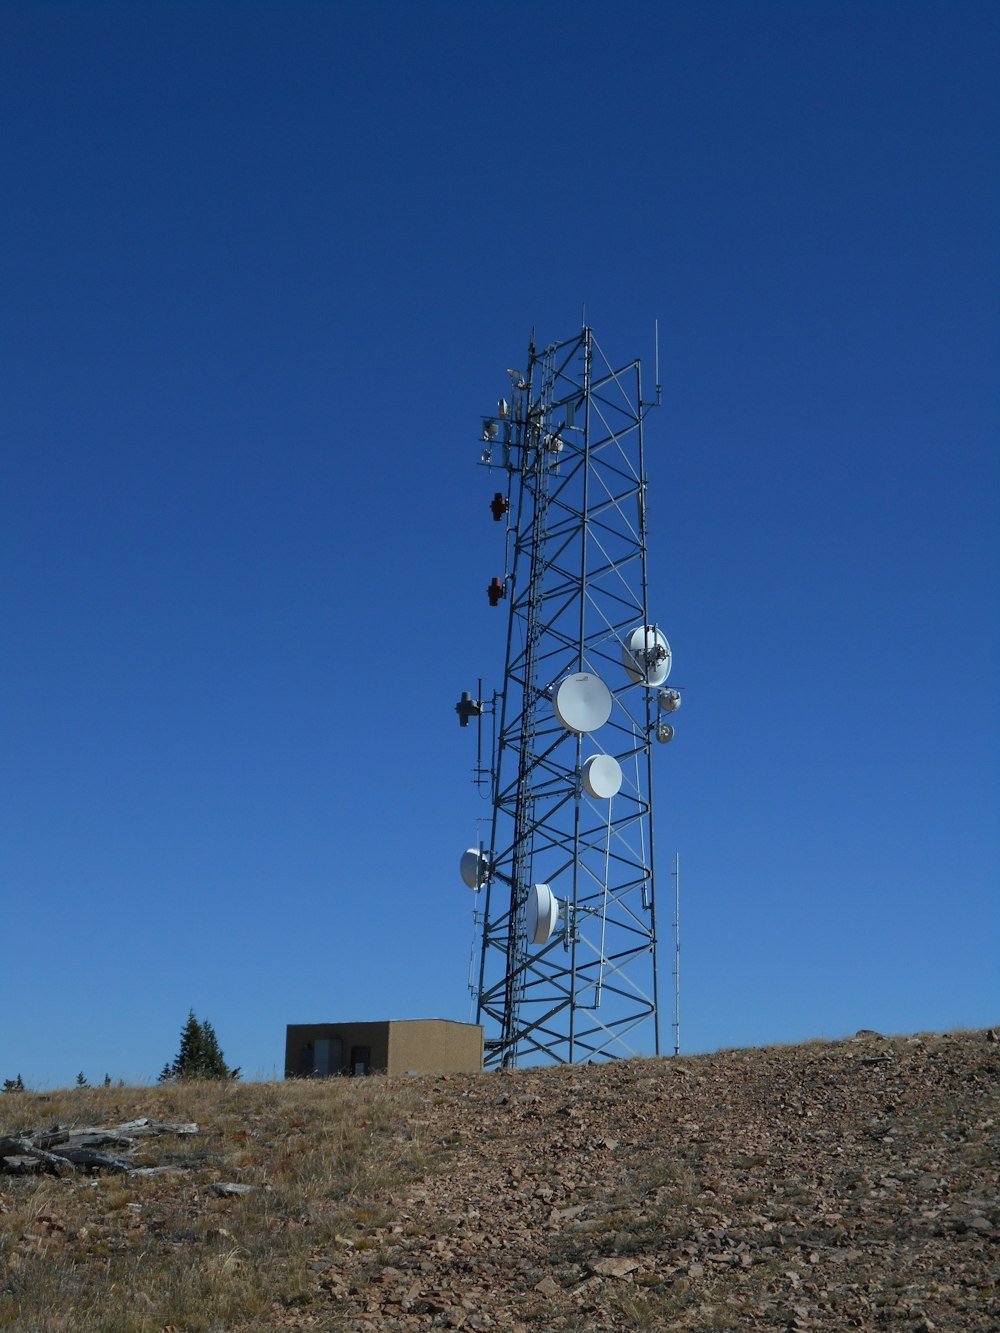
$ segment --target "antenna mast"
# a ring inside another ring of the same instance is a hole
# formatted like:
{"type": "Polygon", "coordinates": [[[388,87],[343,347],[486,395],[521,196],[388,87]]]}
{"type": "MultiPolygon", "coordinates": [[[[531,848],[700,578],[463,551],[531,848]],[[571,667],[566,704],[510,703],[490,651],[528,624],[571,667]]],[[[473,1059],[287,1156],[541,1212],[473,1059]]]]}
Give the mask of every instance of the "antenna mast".
{"type": "Polygon", "coordinates": [[[678,1056],[680,1051],[680,888],[679,854],[675,852],[675,858],[673,875],[675,884],[674,937],[674,967],[673,971],[674,985],[674,1055],[678,1056]]]}
{"type": "Polygon", "coordinates": [[[532,334],[525,371],[509,370],[511,402],[501,398],[495,414],[482,419],[482,462],[505,478],[489,507],[496,522],[505,522],[505,567],[486,588],[491,606],[508,603],[504,685],[488,704],[464,694],[457,707],[461,725],[494,711],[490,847],[469,849],[462,858],[462,879],[479,894],[480,947],[477,1020],[485,1025],[486,1065],[509,1067],[528,1057],[571,1063],[660,1051],[652,803],[652,743],[672,740],[674,727],[664,719],[681,705],[679,691],[663,687],[672,664],[668,640],[648,614],[646,500],[643,423],[651,403],[643,401],[639,360],[615,368],[585,324],[577,336],[537,351],[532,334]]]}

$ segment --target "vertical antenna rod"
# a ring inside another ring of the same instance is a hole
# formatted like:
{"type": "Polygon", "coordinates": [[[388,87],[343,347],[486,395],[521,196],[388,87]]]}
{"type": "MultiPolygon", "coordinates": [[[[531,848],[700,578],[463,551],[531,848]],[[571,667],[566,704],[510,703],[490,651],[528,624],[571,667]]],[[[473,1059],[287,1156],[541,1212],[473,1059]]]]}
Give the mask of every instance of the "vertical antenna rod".
{"type": "Polygon", "coordinates": [[[674,1035],[674,1055],[678,1056],[680,1052],[680,894],[679,853],[675,853],[675,861],[673,875],[675,883],[674,939],[674,1019],[673,1023],[674,1035]]]}
{"type": "Polygon", "coordinates": [[[659,322],[658,319],[654,321],[654,340],[655,350],[654,354],[655,366],[655,381],[656,405],[659,406],[661,402],[661,386],[659,356],[659,322]]]}

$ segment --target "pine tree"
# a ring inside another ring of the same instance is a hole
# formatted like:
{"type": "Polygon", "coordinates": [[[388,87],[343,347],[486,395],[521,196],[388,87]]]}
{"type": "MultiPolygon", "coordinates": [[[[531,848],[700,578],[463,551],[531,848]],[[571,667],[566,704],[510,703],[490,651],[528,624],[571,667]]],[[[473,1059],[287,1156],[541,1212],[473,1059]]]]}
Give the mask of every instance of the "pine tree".
{"type": "Polygon", "coordinates": [[[214,1029],[211,1022],[198,1020],[192,1008],[181,1032],[179,1051],[172,1064],[166,1064],[159,1077],[160,1083],[184,1079],[235,1079],[239,1077],[239,1069],[232,1070],[227,1066],[214,1029]]]}
{"type": "Polygon", "coordinates": [[[81,1088],[86,1088],[90,1086],[83,1071],[80,1071],[76,1078],[76,1087],[81,1088]]]}
{"type": "Polygon", "coordinates": [[[192,1008],[181,1034],[179,1052],[174,1062],[173,1073],[178,1078],[192,1078],[204,1076],[204,1045],[202,1025],[196,1017],[192,1008]]]}
{"type": "Polygon", "coordinates": [[[203,1067],[207,1070],[220,1070],[220,1077],[228,1077],[229,1071],[225,1063],[213,1025],[205,1019],[202,1025],[202,1057],[203,1067]]]}

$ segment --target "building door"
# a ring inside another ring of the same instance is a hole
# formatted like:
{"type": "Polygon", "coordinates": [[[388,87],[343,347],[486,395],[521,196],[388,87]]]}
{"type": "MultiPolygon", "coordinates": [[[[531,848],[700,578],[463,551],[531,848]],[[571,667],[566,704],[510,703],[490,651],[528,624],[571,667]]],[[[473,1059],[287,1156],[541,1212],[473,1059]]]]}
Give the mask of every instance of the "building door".
{"type": "Polygon", "coordinates": [[[351,1050],[351,1074],[356,1075],[366,1075],[370,1072],[371,1054],[371,1046],[354,1046],[351,1050]]]}
{"type": "Polygon", "coordinates": [[[326,1077],[340,1073],[342,1064],[342,1042],[339,1037],[315,1039],[314,1074],[319,1077],[326,1077]]]}

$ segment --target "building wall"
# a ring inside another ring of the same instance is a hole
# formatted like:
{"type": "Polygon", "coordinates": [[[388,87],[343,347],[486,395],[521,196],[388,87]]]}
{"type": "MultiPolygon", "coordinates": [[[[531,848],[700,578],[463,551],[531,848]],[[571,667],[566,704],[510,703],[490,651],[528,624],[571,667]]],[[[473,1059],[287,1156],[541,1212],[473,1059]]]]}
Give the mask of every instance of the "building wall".
{"type": "Polygon", "coordinates": [[[332,1023],[288,1025],[286,1029],[285,1078],[376,1072],[398,1075],[420,1073],[478,1072],[482,1069],[483,1029],[477,1025],[433,1019],[341,1024],[332,1023]],[[352,1057],[368,1056],[366,1063],[355,1069],[352,1057]]]}
{"type": "Polygon", "coordinates": [[[441,1020],[405,1020],[390,1023],[388,1072],[392,1075],[404,1075],[411,1072],[426,1073],[479,1072],[483,1064],[483,1028],[479,1025],[441,1020]]]}
{"type": "Polygon", "coordinates": [[[353,1074],[352,1055],[367,1050],[369,1055],[368,1068],[359,1072],[384,1072],[388,1069],[389,1024],[385,1022],[289,1025],[286,1030],[285,1077],[292,1077],[331,1074],[353,1074]],[[317,1072],[315,1059],[317,1043],[320,1039],[339,1044],[340,1052],[339,1065],[317,1072]]]}

